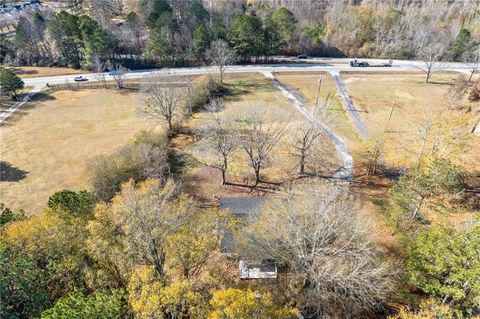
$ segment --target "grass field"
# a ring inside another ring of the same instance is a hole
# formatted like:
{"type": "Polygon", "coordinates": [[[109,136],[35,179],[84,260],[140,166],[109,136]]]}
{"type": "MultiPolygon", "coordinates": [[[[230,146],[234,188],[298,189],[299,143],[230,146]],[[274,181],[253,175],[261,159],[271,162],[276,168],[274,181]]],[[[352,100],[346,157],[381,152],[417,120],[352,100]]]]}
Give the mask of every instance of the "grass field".
{"type": "Polygon", "coordinates": [[[137,115],[136,109],[138,102],[137,94],[103,90],[87,90],[83,91],[59,91],[42,100],[34,102],[35,107],[24,111],[5,126],[0,127],[1,142],[0,142],[2,169],[7,168],[9,174],[1,173],[12,181],[0,181],[0,201],[14,209],[24,209],[30,213],[35,213],[46,206],[46,201],[53,192],[67,188],[76,190],[87,187],[88,164],[96,155],[109,153],[118,147],[125,144],[139,131],[151,129],[155,124],[137,115]]]}
{"type": "Polygon", "coordinates": [[[79,70],[68,68],[46,67],[13,67],[9,68],[21,78],[25,79],[37,77],[44,77],[51,76],[76,74],[85,73],[85,70],[79,70]]]}
{"type": "Polygon", "coordinates": [[[274,74],[281,83],[298,92],[307,99],[305,104],[308,108],[315,104],[318,90],[318,82],[321,77],[322,79],[318,101],[321,106],[329,95],[329,102],[326,109],[320,109],[319,112],[320,119],[345,139],[356,141],[358,137],[354,127],[348,118],[341,103],[340,97],[338,96],[334,81],[330,74],[325,72],[298,73],[292,72],[282,72],[274,74]]]}
{"type": "Polygon", "coordinates": [[[449,91],[458,75],[457,73],[438,73],[433,75],[430,83],[425,83],[423,74],[367,74],[346,74],[342,75],[350,97],[361,113],[360,115],[368,125],[370,137],[377,137],[384,135],[389,150],[386,154],[386,163],[398,166],[409,166],[420,152],[421,143],[418,138],[417,130],[420,123],[424,124],[427,119],[432,118],[446,130],[450,126],[458,130],[461,134],[466,135],[465,139],[458,140],[458,148],[454,150],[458,163],[470,168],[478,169],[479,158],[477,149],[480,144],[479,138],[469,133],[473,126],[478,120],[479,103],[470,103],[469,107],[474,111],[469,113],[464,110],[449,110],[449,91]],[[395,106],[390,122],[388,121],[394,102],[395,106]],[[466,126],[461,128],[461,124],[466,126]]]}

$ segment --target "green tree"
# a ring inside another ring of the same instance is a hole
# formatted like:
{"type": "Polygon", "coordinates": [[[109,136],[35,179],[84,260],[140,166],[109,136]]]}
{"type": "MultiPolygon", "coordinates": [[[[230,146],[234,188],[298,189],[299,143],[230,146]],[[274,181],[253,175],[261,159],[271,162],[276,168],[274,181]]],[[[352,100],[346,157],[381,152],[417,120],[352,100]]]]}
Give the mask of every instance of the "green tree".
{"type": "Polygon", "coordinates": [[[109,293],[98,292],[91,295],[85,295],[78,291],[73,291],[66,296],[59,299],[52,308],[42,312],[41,317],[43,319],[56,319],[71,318],[94,319],[117,319],[121,318],[122,310],[121,295],[117,292],[107,292],[109,293]]]}
{"type": "Polygon", "coordinates": [[[169,25],[173,20],[173,10],[166,0],[155,0],[155,2],[152,10],[149,14],[146,22],[148,26],[152,29],[156,27],[161,26],[169,25]]]}
{"type": "Polygon", "coordinates": [[[0,247],[0,317],[3,319],[31,318],[39,315],[42,309],[48,308],[49,301],[45,279],[41,270],[37,268],[35,262],[28,257],[15,255],[8,249],[4,247],[0,247]]]}
{"type": "MultiPolygon", "coordinates": [[[[279,7],[281,8],[276,9],[267,20],[266,25],[267,29],[269,29],[271,33],[275,33],[278,34],[278,45],[279,49],[290,46],[294,44],[294,39],[296,28],[296,24],[297,22],[292,12],[284,7],[279,7]]],[[[277,53],[276,51],[272,53],[277,53]]]]}
{"type": "Polygon", "coordinates": [[[208,315],[208,319],[248,319],[252,318],[261,319],[282,319],[297,318],[295,311],[289,308],[276,305],[273,301],[272,295],[268,292],[262,292],[250,290],[244,290],[233,288],[229,288],[224,290],[218,290],[213,292],[213,296],[210,302],[212,310],[208,315]]]}
{"type": "Polygon", "coordinates": [[[73,191],[67,190],[63,190],[54,193],[48,200],[48,207],[52,209],[52,210],[61,214],[65,214],[71,217],[80,217],[85,216],[89,214],[93,207],[94,200],[91,194],[84,190],[80,191],[77,193],[73,191]]]}
{"type": "Polygon", "coordinates": [[[443,212],[455,210],[455,206],[449,205],[449,201],[463,192],[464,188],[464,176],[461,169],[448,160],[439,158],[421,167],[416,167],[409,173],[401,177],[397,183],[392,188],[390,192],[390,197],[395,204],[391,211],[394,221],[398,227],[411,227],[416,228],[414,223],[417,221],[424,221],[425,217],[423,212],[426,208],[438,212],[443,212]]]}
{"type": "Polygon", "coordinates": [[[264,50],[264,34],[263,23],[259,17],[247,14],[237,16],[232,22],[230,27],[229,40],[233,46],[233,50],[245,60],[249,59],[251,56],[258,57],[262,55],[264,50]]]}
{"type": "Polygon", "coordinates": [[[48,29],[57,46],[61,56],[63,63],[73,68],[79,68],[81,64],[81,46],[82,48],[81,34],[78,21],[79,17],[77,15],[71,14],[65,11],[61,11],[48,21],[48,29]]]}
{"type": "Polygon", "coordinates": [[[468,317],[480,311],[480,227],[477,226],[470,230],[455,231],[450,229],[440,228],[434,228],[421,233],[408,249],[407,270],[409,280],[411,284],[445,304],[449,305],[456,310],[457,316],[461,317],[464,315],[468,317]]]}
{"type": "Polygon", "coordinates": [[[193,45],[194,55],[195,59],[200,60],[204,60],[205,58],[205,51],[209,48],[211,40],[209,32],[207,28],[203,23],[202,25],[201,25],[195,29],[193,36],[193,45]]]}
{"type": "Polygon", "coordinates": [[[3,92],[1,93],[7,93],[12,95],[12,98],[16,99],[17,97],[16,91],[23,89],[24,85],[24,82],[14,73],[10,70],[3,67],[0,67],[0,85],[1,89],[3,92]]]}
{"type": "Polygon", "coordinates": [[[471,33],[468,29],[462,28],[459,32],[455,40],[451,45],[449,49],[449,53],[452,59],[456,61],[458,61],[468,48],[471,41],[471,33]]]}

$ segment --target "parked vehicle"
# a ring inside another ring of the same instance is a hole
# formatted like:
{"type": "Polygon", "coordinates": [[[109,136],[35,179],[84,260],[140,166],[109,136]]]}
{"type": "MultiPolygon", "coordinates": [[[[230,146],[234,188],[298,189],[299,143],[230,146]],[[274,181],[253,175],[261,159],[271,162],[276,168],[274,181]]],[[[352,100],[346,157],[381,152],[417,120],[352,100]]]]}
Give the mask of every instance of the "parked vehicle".
{"type": "Polygon", "coordinates": [[[350,67],[368,67],[369,65],[369,63],[365,61],[358,61],[356,58],[355,60],[351,60],[350,63],[350,67]]]}
{"type": "Polygon", "coordinates": [[[390,61],[386,63],[376,64],[369,64],[368,62],[364,61],[358,61],[356,58],[355,60],[351,60],[349,63],[351,67],[392,67],[393,60],[388,60],[390,61]]]}
{"type": "Polygon", "coordinates": [[[88,78],[87,78],[83,76],[78,76],[74,78],[75,83],[76,82],[79,82],[88,81],[88,78]]]}
{"type": "Polygon", "coordinates": [[[296,56],[298,57],[296,58],[301,59],[308,59],[309,58],[307,54],[300,54],[296,56]]]}

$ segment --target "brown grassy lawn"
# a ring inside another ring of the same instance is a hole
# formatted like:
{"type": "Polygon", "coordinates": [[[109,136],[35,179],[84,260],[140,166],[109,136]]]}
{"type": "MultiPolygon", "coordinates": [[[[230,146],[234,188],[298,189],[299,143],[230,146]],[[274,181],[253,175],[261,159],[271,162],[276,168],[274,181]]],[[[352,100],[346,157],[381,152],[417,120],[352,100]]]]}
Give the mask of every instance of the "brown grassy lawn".
{"type": "Polygon", "coordinates": [[[442,73],[434,74],[430,83],[425,83],[423,74],[415,73],[411,74],[347,74],[343,76],[349,94],[368,126],[370,136],[377,137],[381,135],[385,129],[393,103],[396,100],[396,105],[385,136],[387,149],[386,154],[386,165],[401,166],[409,166],[418,156],[421,145],[416,132],[417,123],[422,122],[432,112],[437,120],[443,122],[446,130],[449,125],[460,127],[460,124],[465,124],[465,128],[461,130],[467,137],[460,142],[454,150],[454,158],[460,164],[470,169],[479,169],[478,164],[480,159],[478,155],[479,138],[467,133],[478,119],[479,104],[470,103],[473,112],[467,113],[463,110],[453,111],[447,111],[448,105],[448,91],[451,87],[454,80],[458,77],[458,73],[442,73]]]}
{"type": "Polygon", "coordinates": [[[21,78],[24,79],[38,77],[45,77],[50,76],[65,75],[85,73],[85,70],[77,70],[69,68],[44,67],[12,67],[11,70],[15,73],[21,78]]]}
{"type": "MultiPolygon", "coordinates": [[[[303,117],[293,108],[288,100],[276,89],[272,85],[270,81],[260,74],[228,74],[225,81],[233,94],[225,98],[225,108],[220,114],[233,117],[245,114],[251,105],[257,105],[265,114],[268,125],[288,125],[279,145],[274,149],[271,164],[261,171],[264,180],[273,183],[283,183],[296,178],[297,174],[296,162],[291,155],[291,145],[298,128],[305,125],[303,117]]],[[[228,171],[228,181],[244,186],[219,186],[221,180],[219,171],[199,163],[206,162],[210,159],[208,154],[198,151],[197,144],[185,136],[180,136],[175,141],[178,147],[198,161],[194,161],[187,174],[189,182],[187,186],[191,192],[205,200],[212,200],[214,196],[218,197],[230,195],[251,194],[252,190],[245,186],[253,184],[253,174],[243,150],[238,150],[235,154],[228,171]]],[[[184,124],[191,128],[197,128],[207,125],[211,120],[208,114],[202,113],[197,113],[192,120],[184,124]]],[[[325,153],[325,166],[328,167],[331,162],[336,163],[336,154],[330,142],[326,140],[324,145],[325,153]]],[[[276,186],[266,183],[261,183],[260,187],[253,194],[269,192],[276,186]]]]}
{"type": "Polygon", "coordinates": [[[18,181],[0,182],[0,201],[14,209],[24,209],[31,213],[35,213],[46,206],[47,199],[53,192],[67,188],[76,190],[87,187],[88,164],[97,155],[109,153],[128,142],[138,131],[152,129],[154,124],[137,115],[136,108],[138,101],[137,94],[103,90],[86,90],[84,91],[58,91],[42,101],[35,101],[35,107],[29,109],[5,126],[0,127],[1,139],[0,143],[1,159],[13,167],[26,172],[25,178],[18,181]]]}

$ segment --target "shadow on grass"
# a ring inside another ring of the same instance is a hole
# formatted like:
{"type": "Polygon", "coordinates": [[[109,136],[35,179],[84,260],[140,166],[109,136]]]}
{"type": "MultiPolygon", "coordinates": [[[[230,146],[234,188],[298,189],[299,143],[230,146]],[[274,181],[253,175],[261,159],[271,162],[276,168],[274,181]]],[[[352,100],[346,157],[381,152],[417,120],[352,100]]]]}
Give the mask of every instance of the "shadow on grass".
{"type": "Polygon", "coordinates": [[[39,73],[38,70],[24,70],[19,68],[11,67],[13,68],[8,68],[17,75],[28,75],[37,74],[39,73]]]}
{"type": "Polygon", "coordinates": [[[4,161],[0,161],[0,182],[17,182],[25,178],[28,172],[13,166],[9,163],[4,161]]]}

